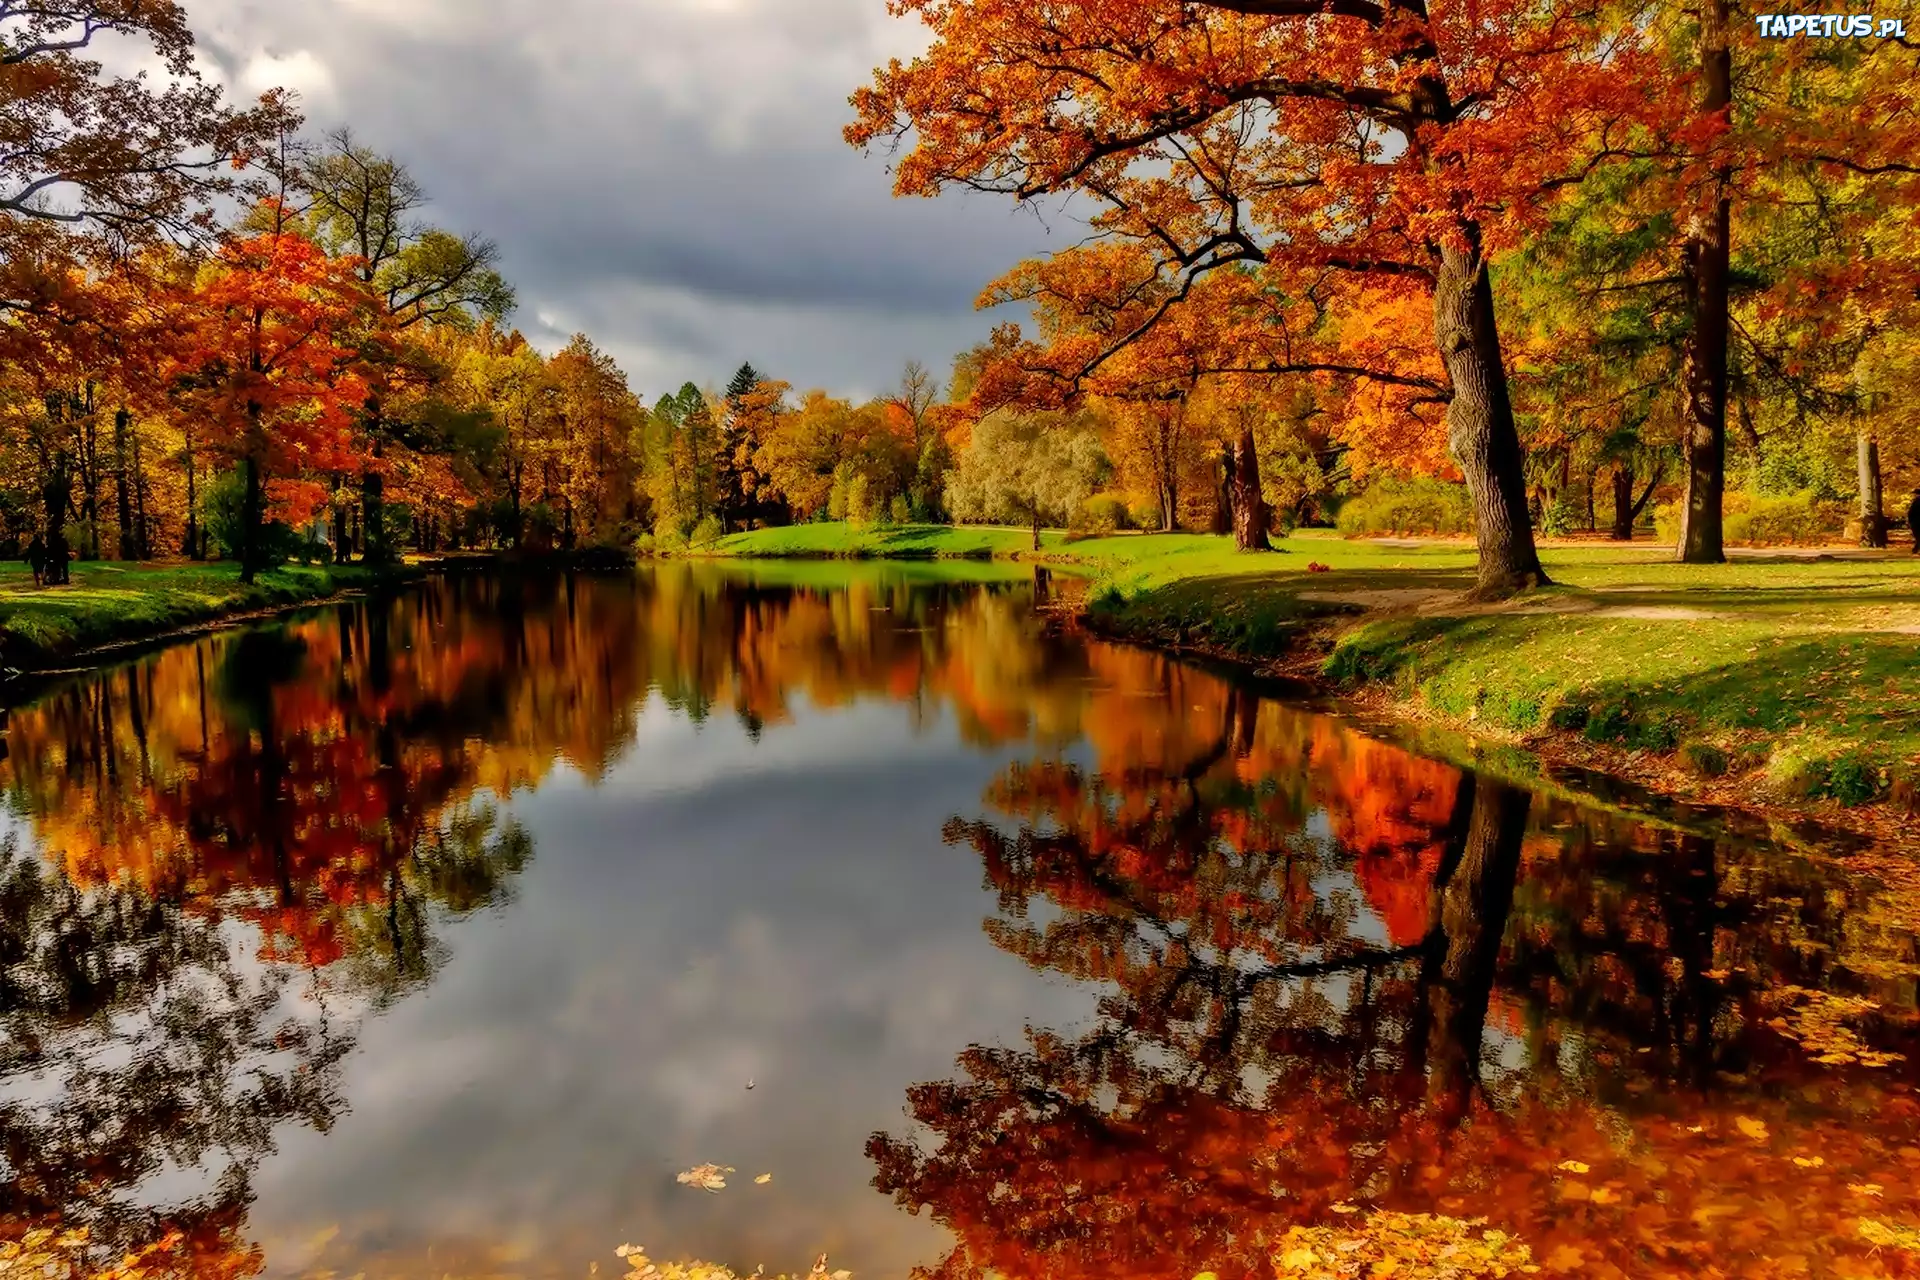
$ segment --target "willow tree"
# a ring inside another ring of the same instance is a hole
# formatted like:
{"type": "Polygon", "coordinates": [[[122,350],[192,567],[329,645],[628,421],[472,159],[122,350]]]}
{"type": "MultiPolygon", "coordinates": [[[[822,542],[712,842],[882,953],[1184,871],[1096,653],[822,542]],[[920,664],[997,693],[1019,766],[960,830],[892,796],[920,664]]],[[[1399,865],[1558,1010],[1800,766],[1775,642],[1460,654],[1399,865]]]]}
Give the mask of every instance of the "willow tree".
{"type": "MultiPolygon", "coordinates": [[[[1646,65],[1632,29],[1586,7],[1501,0],[1071,0],[1039,7],[1010,0],[896,0],[895,12],[916,15],[932,30],[930,48],[909,64],[894,60],[852,98],[858,116],[845,133],[856,147],[885,142],[907,149],[895,172],[898,195],[928,195],[964,187],[1030,200],[1067,196],[1094,208],[1094,236],[1146,245],[1172,289],[1112,346],[1121,347],[1184,306],[1202,278],[1234,269],[1293,292],[1304,273],[1382,282],[1431,302],[1433,339],[1445,368],[1448,440],[1475,500],[1482,595],[1495,596],[1546,582],[1527,518],[1522,451],[1509,394],[1489,268],[1490,256],[1522,239],[1556,188],[1570,181],[1593,149],[1599,121],[1639,111],[1646,65]]],[[[1327,361],[1300,347],[1263,367],[1274,373],[1320,369],[1327,361]]]]}

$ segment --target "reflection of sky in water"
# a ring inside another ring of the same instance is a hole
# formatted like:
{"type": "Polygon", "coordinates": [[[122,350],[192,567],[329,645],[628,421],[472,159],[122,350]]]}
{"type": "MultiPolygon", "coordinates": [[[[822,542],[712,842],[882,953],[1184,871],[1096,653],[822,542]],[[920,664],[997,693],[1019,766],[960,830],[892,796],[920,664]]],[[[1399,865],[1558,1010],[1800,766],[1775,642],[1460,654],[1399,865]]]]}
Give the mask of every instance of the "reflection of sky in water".
{"type": "Polygon", "coordinates": [[[938,1228],[900,1213],[874,1189],[863,1143],[872,1130],[900,1127],[906,1087],[950,1072],[956,1045],[1018,1040],[1024,1022],[1069,1027],[1091,1015],[1091,992],[1052,983],[986,943],[980,923],[996,909],[970,850],[943,847],[939,828],[951,814],[975,812],[988,781],[1015,753],[981,754],[960,744],[945,717],[915,733],[905,707],[869,702],[825,714],[798,704],[794,723],[770,727],[757,747],[730,717],[696,726],[654,701],[641,716],[637,741],[598,788],[562,773],[508,807],[534,833],[538,851],[510,909],[469,921],[448,935],[452,956],[436,980],[365,1025],[343,1082],[351,1110],[329,1135],[289,1130],[256,1181],[260,1197],[250,1223],[276,1274],[296,1271],[309,1256],[304,1242],[338,1222],[341,1261],[363,1248],[405,1251],[464,1236],[497,1241],[505,1224],[537,1230],[537,1249],[574,1267],[629,1238],[665,1252],[791,1267],[825,1248],[864,1274],[893,1274],[938,1255],[938,1228]],[[738,1168],[726,1191],[711,1196],[674,1183],[675,1172],[709,1161],[738,1168]]]}

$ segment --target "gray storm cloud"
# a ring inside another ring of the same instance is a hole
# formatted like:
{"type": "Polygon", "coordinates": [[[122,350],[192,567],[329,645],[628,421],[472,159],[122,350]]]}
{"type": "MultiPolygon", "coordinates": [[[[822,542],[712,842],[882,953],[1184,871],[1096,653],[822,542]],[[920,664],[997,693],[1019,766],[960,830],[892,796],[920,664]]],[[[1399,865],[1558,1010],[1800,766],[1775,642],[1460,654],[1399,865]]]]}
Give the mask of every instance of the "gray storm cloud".
{"type": "Polygon", "coordinates": [[[650,397],[687,381],[720,384],[742,359],[797,384],[862,396],[889,386],[908,357],[941,369],[954,352],[983,338],[995,319],[972,309],[979,288],[1020,258],[1058,246],[1079,232],[1055,211],[1043,217],[988,197],[895,201],[884,155],[860,156],[841,141],[849,93],[888,57],[911,55],[920,37],[914,25],[889,18],[878,0],[187,0],[209,64],[239,92],[280,84],[297,90],[313,125],[351,124],[367,142],[402,157],[429,187],[439,222],[499,240],[522,301],[520,327],[545,347],[583,329],[619,358],[637,389],[650,397]]]}

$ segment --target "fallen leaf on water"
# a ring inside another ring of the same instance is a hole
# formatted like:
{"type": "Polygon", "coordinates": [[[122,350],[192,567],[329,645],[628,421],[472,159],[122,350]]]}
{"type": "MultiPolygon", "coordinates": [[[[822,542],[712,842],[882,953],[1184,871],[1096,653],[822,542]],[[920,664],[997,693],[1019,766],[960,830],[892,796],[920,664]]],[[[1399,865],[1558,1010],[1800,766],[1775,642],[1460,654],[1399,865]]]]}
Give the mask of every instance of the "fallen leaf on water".
{"type": "Polygon", "coordinates": [[[703,1164],[691,1170],[678,1174],[677,1179],[680,1183],[696,1187],[711,1192],[716,1192],[725,1188],[726,1184],[724,1175],[736,1171],[731,1167],[724,1167],[711,1164],[703,1164]]]}
{"type": "Polygon", "coordinates": [[[1872,1183],[1855,1183],[1848,1186],[1849,1191],[1856,1194],[1873,1197],[1880,1197],[1883,1192],[1882,1184],[1872,1183]]]}
{"type": "Polygon", "coordinates": [[[759,1185],[764,1185],[768,1183],[772,1180],[772,1173],[764,1173],[755,1177],[754,1182],[759,1185]]]}
{"type": "Polygon", "coordinates": [[[1770,1134],[1767,1126],[1763,1121],[1750,1117],[1742,1116],[1736,1118],[1735,1124],[1742,1134],[1755,1141],[1764,1141],[1770,1134]]]}
{"type": "Polygon", "coordinates": [[[1336,1203],[1330,1206],[1333,1212],[1341,1214],[1353,1214],[1359,1212],[1358,1208],[1352,1204],[1342,1203],[1336,1203]]]}
{"type": "Polygon", "coordinates": [[[1797,1166],[1804,1168],[1816,1168],[1824,1165],[1824,1158],[1818,1156],[1810,1158],[1795,1156],[1792,1162],[1797,1166]]]}
{"type": "Polygon", "coordinates": [[[1557,1167],[1563,1171],[1578,1174],[1586,1174],[1590,1172],[1590,1165],[1577,1160],[1569,1159],[1561,1162],[1557,1167]]]}

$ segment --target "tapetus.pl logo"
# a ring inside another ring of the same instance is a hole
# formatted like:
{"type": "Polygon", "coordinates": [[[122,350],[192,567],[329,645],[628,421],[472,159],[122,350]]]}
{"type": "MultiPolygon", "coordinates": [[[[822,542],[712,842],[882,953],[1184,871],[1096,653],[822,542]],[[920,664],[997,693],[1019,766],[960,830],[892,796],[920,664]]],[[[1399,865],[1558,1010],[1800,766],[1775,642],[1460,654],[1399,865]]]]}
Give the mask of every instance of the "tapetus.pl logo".
{"type": "Polygon", "coordinates": [[[1754,17],[1762,38],[1905,38],[1904,18],[1875,18],[1872,14],[1761,14],[1754,17]]]}

